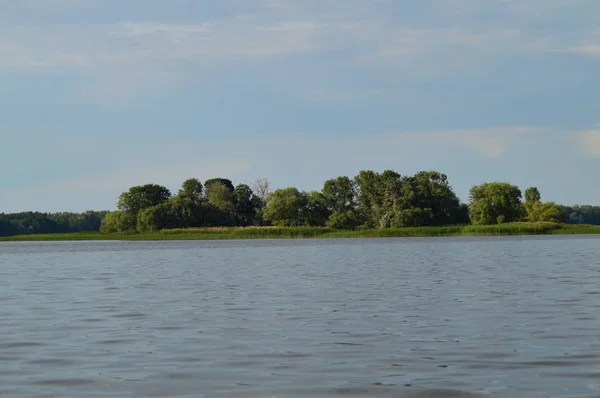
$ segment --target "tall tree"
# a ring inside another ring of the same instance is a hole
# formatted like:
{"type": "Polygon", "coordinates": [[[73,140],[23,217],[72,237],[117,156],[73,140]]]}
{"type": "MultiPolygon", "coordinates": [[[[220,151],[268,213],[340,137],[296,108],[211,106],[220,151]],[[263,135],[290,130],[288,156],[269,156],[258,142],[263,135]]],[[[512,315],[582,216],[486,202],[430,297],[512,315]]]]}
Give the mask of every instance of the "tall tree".
{"type": "Polygon", "coordinates": [[[525,190],[525,202],[533,203],[536,202],[540,202],[541,200],[541,195],[537,187],[530,187],[525,190]]]}
{"type": "Polygon", "coordinates": [[[522,195],[520,190],[517,186],[504,182],[490,182],[479,185],[473,186],[470,191],[470,217],[473,224],[497,224],[507,222],[518,221],[522,213],[521,206],[521,199],[522,195]]]}
{"type": "Polygon", "coordinates": [[[197,178],[191,178],[184,181],[181,188],[178,193],[179,196],[186,197],[196,202],[200,202],[203,192],[203,185],[197,178]]]}
{"type": "Polygon", "coordinates": [[[381,191],[381,183],[379,174],[371,170],[361,170],[354,179],[357,195],[356,194],[358,212],[359,211],[367,221],[367,227],[375,227],[378,223],[379,219],[378,214],[383,202],[381,191]]]}
{"type": "Polygon", "coordinates": [[[564,222],[567,218],[567,216],[555,202],[549,202],[543,203],[541,200],[541,195],[539,191],[536,187],[531,187],[525,190],[525,201],[522,206],[525,220],[532,222],[564,222]]]}
{"type": "Polygon", "coordinates": [[[297,226],[306,224],[306,217],[304,213],[308,200],[306,193],[300,191],[294,187],[288,187],[290,188],[278,189],[269,195],[263,214],[265,220],[270,221],[273,225],[280,226],[297,226]]]}
{"type": "Polygon", "coordinates": [[[540,213],[533,208],[540,207],[537,205],[541,204],[541,195],[537,187],[530,187],[525,190],[525,200],[523,204],[522,203],[523,209],[523,215],[526,221],[535,221],[536,215],[534,215],[534,212],[540,213]]]}
{"type": "Polygon", "coordinates": [[[147,184],[145,185],[131,187],[127,192],[123,192],[119,197],[117,206],[120,211],[136,214],[141,210],[158,205],[166,201],[171,197],[171,193],[166,187],[155,184],[147,184]]]}
{"type": "Polygon", "coordinates": [[[128,191],[122,193],[119,197],[117,205],[118,210],[123,214],[118,217],[120,223],[119,230],[135,230],[137,227],[137,220],[140,212],[148,208],[156,206],[169,200],[171,193],[166,187],[155,184],[146,184],[144,185],[131,187],[128,191]]]}
{"type": "Polygon", "coordinates": [[[446,175],[435,171],[422,171],[412,176],[404,179],[402,200],[396,202],[396,213],[395,224],[398,226],[415,226],[438,225],[445,225],[456,223],[460,216],[461,207],[460,202],[449,183],[446,175]]]}
{"type": "Polygon", "coordinates": [[[236,225],[245,226],[253,225],[256,217],[257,205],[258,204],[254,197],[252,189],[247,184],[240,184],[235,187],[233,194],[233,212],[236,219],[236,225]]]}
{"type": "Polygon", "coordinates": [[[210,205],[225,213],[233,213],[233,191],[226,186],[220,183],[215,182],[207,186],[206,193],[206,199],[210,205]]]}
{"type": "Polygon", "coordinates": [[[345,212],[355,208],[355,194],[356,196],[355,184],[351,179],[345,176],[341,176],[336,178],[325,181],[322,191],[324,197],[328,205],[332,211],[345,212]]]}
{"type": "Polygon", "coordinates": [[[303,215],[308,225],[319,227],[325,226],[331,214],[332,213],[322,192],[312,191],[306,194],[306,204],[303,210],[303,215]]]}

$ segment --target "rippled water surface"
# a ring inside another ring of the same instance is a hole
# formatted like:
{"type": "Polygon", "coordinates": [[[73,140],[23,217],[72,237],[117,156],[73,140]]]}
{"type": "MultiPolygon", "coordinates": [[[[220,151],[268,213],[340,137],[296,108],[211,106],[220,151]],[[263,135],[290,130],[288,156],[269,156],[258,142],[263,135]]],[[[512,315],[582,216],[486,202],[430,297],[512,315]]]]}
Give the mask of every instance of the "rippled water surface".
{"type": "Polygon", "coordinates": [[[196,242],[116,242],[0,243],[0,396],[19,397],[347,397],[600,397],[600,239],[593,237],[504,237],[500,238],[429,238],[350,240],[279,240],[196,242]]]}

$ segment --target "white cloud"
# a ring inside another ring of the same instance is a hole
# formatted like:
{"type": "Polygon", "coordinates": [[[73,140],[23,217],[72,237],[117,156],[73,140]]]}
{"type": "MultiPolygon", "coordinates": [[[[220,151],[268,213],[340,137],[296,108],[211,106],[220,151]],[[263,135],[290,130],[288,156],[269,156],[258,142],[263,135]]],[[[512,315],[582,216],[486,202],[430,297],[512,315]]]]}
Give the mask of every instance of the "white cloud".
{"type": "Polygon", "coordinates": [[[507,152],[510,148],[523,134],[527,134],[540,132],[544,129],[529,127],[512,127],[508,128],[497,128],[477,130],[466,130],[450,131],[446,133],[436,133],[438,139],[469,149],[489,158],[498,158],[507,152]]]}
{"type": "Polygon", "coordinates": [[[600,123],[597,128],[574,134],[573,137],[580,147],[584,155],[588,157],[600,157],[600,123]]]}
{"type": "MultiPolygon", "coordinates": [[[[456,56],[456,51],[462,51],[462,58],[467,50],[477,56],[484,52],[498,56],[500,52],[549,50],[558,47],[559,38],[537,37],[534,32],[511,26],[465,26],[460,28],[443,26],[418,26],[418,23],[405,26],[390,20],[386,13],[386,8],[377,2],[354,0],[349,4],[337,1],[325,3],[309,1],[305,3],[287,2],[267,3],[268,8],[254,8],[254,12],[201,21],[193,24],[166,23],[161,21],[125,21],[109,24],[82,24],[21,26],[10,24],[0,27],[0,37],[11,38],[0,42],[0,67],[11,68],[85,67],[134,66],[151,61],[161,63],[169,60],[193,59],[200,63],[206,57],[262,58],[271,56],[327,50],[352,49],[358,57],[382,59],[421,54],[456,56]]],[[[472,0],[455,0],[444,4],[448,7],[478,8],[472,0]]],[[[504,2],[507,6],[516,7],[515,2],[504,2]]]]}
{"type": "Polygon", "coordinates": [[[468,150],[491,159],[502,157],[518,139],[525,134],[539,133],[546,130],[540,127],[518,126],[516,127],[477,129],[467,129],[413,132],[385,134],[379,135],[381,141],[390,143],[395,141],[399,144],[409,142],[431,143],[433,145],[452,145],[456,147],[468,150]]]}
{"type": "MultiPolygon", "coordinates": [[[[230,1],[231,15],[184,23],[166,22],[156,15],[155,20],[127,20],[98,24],[21,24],[6,21],[0,27],[0,69],[16,69],[43,73],[47,71],[74,71],[94,80],[78,90],[88,99],[110,102],[177,88],[188,78],[207,73],[221,63],[256,61],[276,62],[279,57],[287,55],[309,56],[316,53],[331,55],[328,66],[391,67],[413,75],[452,73],[484,68],[501,57],[520,52],[548,52],[565,50],[598,57],[600,50],[594,43],[589,33],[581,29],[575,34],[543,33],[523,23],[502,23],[482,24],[478,22],[478,14],[498,8],[509,10],[516,15],[529,15],[535,7],[525,7],[516,1],[485,2],[480,0],[430,0],[429,14],[409,22],[396,20],[387,13],[394,6],[400,15],[406,6],[402,3],[364,0],[330,0],[278,1],[256,0],[245,3],[230,1]],[[448,23],[447,10],[460,10],[474,14],[468,21],[459,25],[448,23]]],[[[557,0],[532,0],[545,10],[543,16],[590,3],[586,0],[578,0],[574,3],[557,0]]],[[[81,7],[82,0],[53,0],[57,5],[77,7],[84,16],[103,3],[88,1],[95,6],[81,7]]],[[[29,7],[44,4],[41,0],[29,0],[29,7]]]]}
{"type": "Polygon", "coordinates": [[[0,41],[0,68],[93,67],[97,69],[120,66],[137,67],[150,61],[162,63],[169,60],[194,59],[201,63],[203,57],[227,57],[254,58],[319,50],[318,40],[313,40],[314,31],[320,28],[309,23],[291,21],[267,26],[251,19],[233,19],[205,22],[193,25],[168,24],[157,22],[126,22],[110,25],[67,25],[40,27],[18,27],[0,29],[0,34],[14,39],[0,41]]]}
{"type": "Polygon", "coordinates": [[[563,13],[567,10],[578,9],[580,10],[594,8],[597,4],[596,0],[499,0],[492,1],[480,0],[433,0],[434,9],[435,7],[440,15],[446,15],[449,13],[455,15],[467,15],[473,17],[494,10],[496,14],[507,13],[516,18],[521,18],[537,20],[541,18],[547,17],[563,13]]]}
{"type": "Polygon", "coordinates": [[[600,44],[586,44],[584,45],[576,46],[568,48],[566,51],[568,52],[577,53],[583,55],[595,57],[600,57],[600,44]]]}

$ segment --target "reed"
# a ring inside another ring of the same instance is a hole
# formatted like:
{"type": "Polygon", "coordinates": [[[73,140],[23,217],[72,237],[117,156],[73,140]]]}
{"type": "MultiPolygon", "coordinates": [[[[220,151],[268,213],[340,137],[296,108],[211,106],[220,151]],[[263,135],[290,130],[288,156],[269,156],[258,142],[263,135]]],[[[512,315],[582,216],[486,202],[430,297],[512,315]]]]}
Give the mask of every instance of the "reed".
{"type": "Polygon", "coordinates": [[[222,227],[175,229],[144,233],[126,233],[104,234],[92,232],[64,234],[22,235],[5,238],[0,238],[0,241],[70,241],[93,240],[205,240],[228,239],[279,239],[302,238],[381,238],[404,237],[449,236],[490,236],[523,235],[570,234],[600,234],[600,226],[588,225],[575,225],[548,223],[534,223],[520,222],[495,225],[463,225],[428,227],[414,227],[379,229],[357,230],[350,231],[319,227],[222,227]]]}

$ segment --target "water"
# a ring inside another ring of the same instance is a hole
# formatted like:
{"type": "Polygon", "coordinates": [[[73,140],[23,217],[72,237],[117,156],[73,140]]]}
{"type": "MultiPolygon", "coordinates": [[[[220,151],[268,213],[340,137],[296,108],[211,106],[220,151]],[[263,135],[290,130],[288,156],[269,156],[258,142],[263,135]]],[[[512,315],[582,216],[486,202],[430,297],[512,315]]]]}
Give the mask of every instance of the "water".
{"type": "Polygon", "coordinates": [[[0,243],[0,396],[19,397],[464,397],[600,397],[600,240],[595,237],[507,237],[499,238],[414,238],[410,239],[159,242],[0,243]]]}

